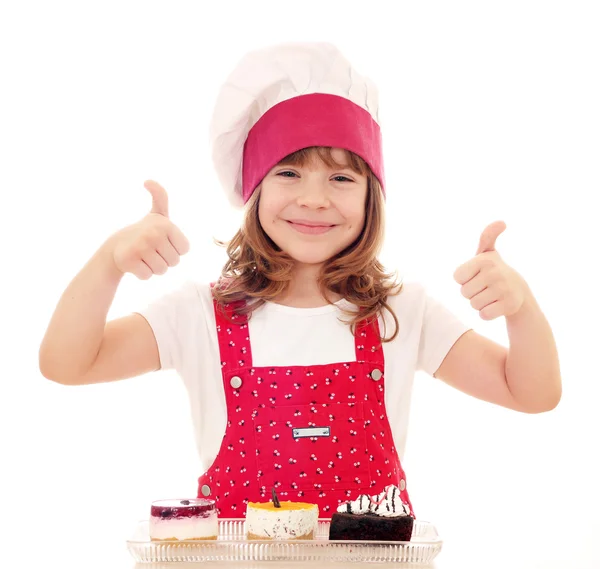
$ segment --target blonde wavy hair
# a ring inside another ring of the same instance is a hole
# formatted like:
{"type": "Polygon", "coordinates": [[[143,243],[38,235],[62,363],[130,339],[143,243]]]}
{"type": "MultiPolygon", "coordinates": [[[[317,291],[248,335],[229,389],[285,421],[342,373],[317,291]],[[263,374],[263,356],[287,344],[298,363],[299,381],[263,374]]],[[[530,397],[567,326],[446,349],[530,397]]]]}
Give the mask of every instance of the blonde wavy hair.
{"type": "MultiPolygon", "coordinates": [[[[397,317],[387,302],[388,296],[398,294],[403,286],[395,280],[395,274],[387,273],[378,258],[383,243],[385,206],[380,183],[364,160],[352,152],[345,150],[347,163],[354,172],[367,177],[368,185],[364,228],[357,239],[345,249],[324,263],[318,279],[318,284],[324,298],[331,304],[327,292],[336,293],[357,307],[358,311],[344,311],[349,317],[348,323],[354,333],[359,322],[376,318],[385,309],[389,311],[396,325],[393,335],[387,339],[385,329],[381,341],[390,341],[397,337],[399,326],[397,317]]],[[[233,304],[234,312],[248,319],[253,311],[268,301],[273,301],[285,293],[293,276],[294,260],[271,240],[264,231],[260,223],[258,214],[260,195],[259,185],[246,205],[245,215],[241,227],[229,242],[215,241],[226,248],[228,259],[223,268],[219,279],[213,288],[213,295],[224,314],[224,304],[233,304]]],[[[331,147],[309,147],[285,157],[280,163],[302,166],[317,158],[330,167],[343,167],[333,159],[331,147]]]]}

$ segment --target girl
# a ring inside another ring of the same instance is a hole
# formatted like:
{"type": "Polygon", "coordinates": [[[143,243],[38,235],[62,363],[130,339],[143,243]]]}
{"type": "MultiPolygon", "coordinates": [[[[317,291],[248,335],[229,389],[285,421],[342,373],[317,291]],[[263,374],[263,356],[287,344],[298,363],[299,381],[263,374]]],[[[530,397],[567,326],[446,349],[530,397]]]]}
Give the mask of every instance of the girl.
{"type": "Polygon", "coordinates": [[[190,245],[169,217],[167,192],[153,180],[144,184],[152,196],[152,210],[145,218],[111,236],[70,284],[56,308],[40,349],[40,369],[47,378],[70,386],[118,380],[173,367],[181,375],[189,393],[200,458],[209,468],[199,479],[197,495],[213,498],[222,517],[243,517],[247,501],[267,501],[274,487],[281,498],[318,503],[322,517],[330,517],[340,503],[394,484],[412,510],[401,460],[404,450],[412,384],[415,371],[422,370],[477,398],[527,413],[553,409],[560,399],[561,385],[557,354],[550,328],[523,278],[501,260],[493,245],[504,224],[491,224],[483,233],[476,256],[454,273],[462,293],[485,320],[505,315],[511,347],[507,349],[473,332],[416,284],[398,284],[376,259],[383,240],[385,185],[376,90],[367,79],[359,75],[333,46],[326,44],[289,44],[252,52],[241,61],[220,91],[211,125],[214,165],[232,204],[245,207],[244,224],[228,245],[228,260],[216,284],[190,284],[154,303],[144,311],[106,323],[106,316],[122,276],[129,271],[144,280],[177,264],[190,245]]]}

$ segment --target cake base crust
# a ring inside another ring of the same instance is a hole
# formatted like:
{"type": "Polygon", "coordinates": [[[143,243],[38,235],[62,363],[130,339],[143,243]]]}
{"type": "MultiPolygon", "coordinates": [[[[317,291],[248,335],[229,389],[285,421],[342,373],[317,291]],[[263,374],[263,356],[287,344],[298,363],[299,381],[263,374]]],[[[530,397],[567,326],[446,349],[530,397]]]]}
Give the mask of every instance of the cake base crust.
{"type": "Polygon", "coordinates": [[[217,536],[208,536],[210,537],[188,538],[184,540],[180,540],[179,538],[173,537],[166,538],[162,539],[151,538],[151,541],[200,541],[213,540],[217,540],[217,536]]]}
{"type": "Polygon", "coordinates": [[[247,539],[250,540],[284,541],[307,540],[314,540],[314,532],[312,531],[304,535],[293,537],[289,537],[282,539],[275,540],[271,538],[256,535],[251,533],[247,533],[247,539]]]}

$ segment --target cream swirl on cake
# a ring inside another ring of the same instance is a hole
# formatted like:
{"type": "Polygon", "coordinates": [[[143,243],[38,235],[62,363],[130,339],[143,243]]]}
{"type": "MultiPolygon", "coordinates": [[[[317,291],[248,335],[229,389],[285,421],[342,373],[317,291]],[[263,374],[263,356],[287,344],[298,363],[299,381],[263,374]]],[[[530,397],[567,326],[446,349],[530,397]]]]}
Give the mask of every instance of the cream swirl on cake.
{"type": "Polygon", "coordinates": [[[372,496],[364,494],[359,496],[356,500],[342,504],[337,508],[337,512],[341,513],[364,514],[369,513],[384,517],[410,516],[410,510],[408,505],[403,502],[400,491],[396,485],[388,485],[382,493],[372,496]]]}
{"type": "Polygon", "coordinates": [[[364,494],[359,496],[356,500],[347,502],[347,503],[341,505],[336,509],[340,513],[345,513],[364,514],[370,511],[371,503],[371,496],[364,494]]]}

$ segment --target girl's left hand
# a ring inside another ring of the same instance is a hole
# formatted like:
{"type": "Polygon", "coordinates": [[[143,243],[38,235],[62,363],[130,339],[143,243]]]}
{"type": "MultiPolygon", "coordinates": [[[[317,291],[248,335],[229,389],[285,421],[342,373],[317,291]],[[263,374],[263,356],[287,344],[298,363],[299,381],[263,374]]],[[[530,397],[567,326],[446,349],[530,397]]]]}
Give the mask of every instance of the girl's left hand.
{"type": "Polygon", "coordinates": [[[515,314],[520,310],[530,293],[529,287],[523,277],[503,261],[495,248],[495,242],[497,238],[506,228],[506,224],[501,221],[496,221],[486,227],[481,236],[476,256],[459,267],[454,274],[455,281],[462,285],[461,290],[462,295],[470,300],[471,306],[479,311],[480,317],[485,320],[492,320],[501,316],[510,316],[515,314]]]}

